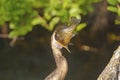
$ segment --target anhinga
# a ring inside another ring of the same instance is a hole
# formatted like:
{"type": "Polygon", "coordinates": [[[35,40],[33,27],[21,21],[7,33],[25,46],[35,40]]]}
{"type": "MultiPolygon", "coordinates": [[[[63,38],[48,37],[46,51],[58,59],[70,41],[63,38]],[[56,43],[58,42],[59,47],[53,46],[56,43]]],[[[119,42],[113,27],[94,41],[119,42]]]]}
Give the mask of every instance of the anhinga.
{"type": "Polygon", "coordinates": [[[57,67],[56,68],[52,73],[45,78],[45,80],[64,80],[65,77],[68,70],[68,66],[66,58],[62,55],[61,49],[64,48],[68,50],[70,52],[67,46],[68,46],[69,43],[72,37],[73,37],[74,31],[76,27],[80,22],[80,20],[74,17],[72,17],[71,20],[70,25],[62,25],[58,26],[54,32],[53,33],[51,37],[51,45],[52,49],[56,64],[57,67]]]}

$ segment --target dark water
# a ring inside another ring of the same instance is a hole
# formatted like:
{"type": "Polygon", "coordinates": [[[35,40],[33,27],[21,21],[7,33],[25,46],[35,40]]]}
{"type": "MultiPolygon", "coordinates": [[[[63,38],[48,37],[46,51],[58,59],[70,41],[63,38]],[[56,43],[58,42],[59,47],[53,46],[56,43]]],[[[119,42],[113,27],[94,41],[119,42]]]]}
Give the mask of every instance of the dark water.
{"type": "MultiPolygon", "coordinates": [[[[43,29],[39,28],[35,28],[34,31],[25,36],[23,40],[19,39],[16,42],[13,47],[10,47],[9,44],[10,41],[6,39],[0,39],[0,63],[0,80],[44,80],[45,77],[51,72],[55,69],[55,64],[51,49],[50,44],[50,39],[51,33],[43,29]]],[[[88,37],[84,32],[82,32],[77,35],[76,36],[72,41],[75,44],[69,47],[72,53],[70,54],[64,49],[63,48],[63,53],[67,59],[68,60],[69,70],[65,80],[96,80],[98,76],[102,71],[112,55],[114,50],[116,49],[119,44],[118,42],[109,43],[105,37],[104,33],[97,37],[91,39],[87,33],[88,37]],[[87,45],[96,49],[97,50],[85,51],[79,47],[83,45],[87,45]]]]}

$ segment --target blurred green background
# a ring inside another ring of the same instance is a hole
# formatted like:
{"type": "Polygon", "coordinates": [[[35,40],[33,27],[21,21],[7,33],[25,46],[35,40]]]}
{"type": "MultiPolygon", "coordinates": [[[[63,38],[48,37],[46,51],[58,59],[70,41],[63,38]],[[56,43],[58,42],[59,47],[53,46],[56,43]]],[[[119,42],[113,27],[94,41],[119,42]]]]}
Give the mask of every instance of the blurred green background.
{"type": "Polygon", "coordinates": [[[71,42],[75,45],[69,46],[69,48],[72,52],[70,55],[64,48],[63,51],[63,55],[67,58],[69,67],[69,70],[65,80],[96,80],[99,75],[102,71],[110,59],[113,53],[113,51],[117,48],[120,43],[120,0],[64,0],[9,0],[0,0],[0,80],[42,80],[55,69],[56,65],[53,57],[51,48],[50,43],[50,38],[53,31],[58,24],[68,22],[71,17],[73,16],[81,18],[81,22],[76,29],[76,35],[71,42]]]}

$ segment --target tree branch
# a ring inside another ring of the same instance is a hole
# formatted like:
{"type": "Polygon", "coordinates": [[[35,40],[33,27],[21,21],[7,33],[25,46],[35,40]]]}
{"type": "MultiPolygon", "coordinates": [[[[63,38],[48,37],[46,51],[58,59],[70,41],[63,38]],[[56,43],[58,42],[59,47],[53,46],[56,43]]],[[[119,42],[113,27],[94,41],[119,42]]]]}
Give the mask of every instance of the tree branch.
{"type": "Polygon", "coordinates": [[[99,76],[97,80],[120,80],[120,45],[114,52],[114,53],[111,59],[104,70],[103,71],[99,76]]]}

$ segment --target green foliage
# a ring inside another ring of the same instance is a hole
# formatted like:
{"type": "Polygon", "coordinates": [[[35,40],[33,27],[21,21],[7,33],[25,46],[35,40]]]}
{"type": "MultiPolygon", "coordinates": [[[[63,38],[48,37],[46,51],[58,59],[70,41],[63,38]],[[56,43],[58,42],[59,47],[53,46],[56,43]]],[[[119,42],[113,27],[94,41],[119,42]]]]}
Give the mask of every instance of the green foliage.
{"type": "Polygon", "coordinates": [[[32,30],[32,26],[33,27],[31,23],[33,19],[34,19],[37,14],[37,12],[32,9],[32,4],[31,6],[32,2],[29,0],[1,0],[0,3],[0,25],[2,25],[6,22],[9,22],[10,24],[9,26],[12,31],[10,32],[9,37],[11,38],[16,37],[20,35],[24,35],[28,32],[32,30]]]}
{"type": "MultiPolygon", "coordinates": [[[[101,0],[0,0],[0,24],[1,26],[6,23],[4,22],[9,22],[9,27],[11,30],[10,34],[9,32],[9,37],[12,38],[19,36],[25,35],[26,34],[30,31],[32,30],[34,25],[38,25],[38,24],[42,26],[48,30],[51,31],[59,21],[64,22],[66,22],[69,18],[73,16],[80,17],[80,15],[86,15],[88,12],[93,11],[94,8],[93,8],[92,4],[95,3],[99,2],[101,0]]],[[[81,24],[82,26],[77,29],[78,31],[82,29],[85,25],[81,24]]],[[[116,4],[115,2],[114,4],[116,4]]]]}
{"type": "Polygon", "coordinates": [[[115,24],[120,24],[120,21],[118,17],[120,17],[120,0],[107,0],[110,5],[107,7],[108,10],[117,14],[117,17],[115,21],[115,24]]]}

